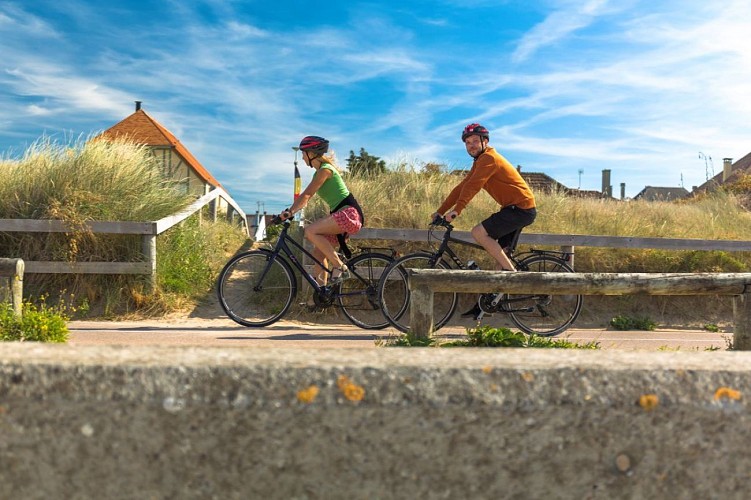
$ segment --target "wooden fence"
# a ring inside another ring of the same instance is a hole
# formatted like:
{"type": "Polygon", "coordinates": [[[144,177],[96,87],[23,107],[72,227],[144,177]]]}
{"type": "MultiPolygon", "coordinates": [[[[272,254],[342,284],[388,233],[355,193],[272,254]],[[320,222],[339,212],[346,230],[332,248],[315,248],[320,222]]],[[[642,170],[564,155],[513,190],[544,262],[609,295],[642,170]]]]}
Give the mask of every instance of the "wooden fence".
{"type": "MultiPolygon", "coordinates": [[[[594,247],[617,248],[680,250],[725,251],[735,252],[742,251],[751,251],[751,241],[726,240],[687,239],[643,237],[548,234],[522,232],[519,239],[519,244],[548,246],[560,246],[563,251],[574,253],[576,247],[594,247]]],[[[365,228],[351,238],[361,240],[386,240],[397,241],[424,242],[428,240],[429,230],[413,229],[395,229],[365,228]]],[[[469,231],[452,231],[452,237],[469,242],[474,241],[469,231]]],[[[438,231],[436,237],[441,238],[442,232],[438,231]]],[[[574,265],[573,254],[570,265],[574,265]]]]}
{"type": "Polygon", "coordinates": [[[206,206],[210,206],[212,218],[217,219],[217,200],[222,199],[226,201],[229,207],[227,214],[228,221],[239,217],[248,235],[249,230],[246,215],[236,202],[221,188],[216,188],[189,205],[185,210],[156,221],[143,222],[115,221],[92,221],[85,223],[83,228],[73,229],[61,220],[0,219],[0,232],[11,232],[74,233],[82,230],[94,233],[109,234],[142,235],[143,262],[69,262],[25,261],[25,274],[44,274],[140,274],[149,276],[151,285],[155,284],[156,274],[156,236],[183,221],[206,206]]]}
{"type": "Polygon", "coordinates": [[[507,293],[528,293],[594,295],[681,295],[685,296],[724,295],[733,296],[734,324],[734,350],[751,350],[751,273],[606,273],[508,272],[428,269],[410,269],[409,286],[411,292],[410,313],[410,329],[418,338],[431,336],[433,325],[433,293],[438,292],[491,293],[500,289],[507,293]]]}

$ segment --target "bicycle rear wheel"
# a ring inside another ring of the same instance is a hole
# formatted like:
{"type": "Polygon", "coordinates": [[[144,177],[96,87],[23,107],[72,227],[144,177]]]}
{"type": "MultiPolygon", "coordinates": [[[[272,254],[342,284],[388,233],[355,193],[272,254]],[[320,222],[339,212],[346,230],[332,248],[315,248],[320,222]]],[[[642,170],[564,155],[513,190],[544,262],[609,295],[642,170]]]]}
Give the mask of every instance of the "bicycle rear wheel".
{"type": "Polygon", "coordinates": [[[337,300],[344,314],[354,325],[366,329],[384,329],[389,324],[382,312],[378,297],[378,285],[381,275],[393,260],[389,255],[375,253],[366,253],[355,256],[346,263],[352,276],[340,284],[337,300]]]}
{"type": "MultiPolygon", "coordinates": [[[[430,262],[433,255],[424,251],[404,256],[394,261],[384,273],[379,283],[378,296],[385,317],[392,326],[405,333],[410,331],[410,316],[409,311],[410,295],[407,270],[411,268],[424,269],[431,268],[430,262]]],[[[450,292],[434,294],[434,307],[433,311],[434,325],[434,330],[438,330],[450,320],[456,309],[458,301],[458,293],[450,292]]],[[[433,268],[449,269],[449,265],[441,259],[433,268]]]]}
{"type": "MultiPolygon", "coordinates": [[[[503,309],[508,312],[513,322],[524,332],[541,336],[554,336],[566,330],[577,318],[581,310],[583,299],[581,295],[507,294],[504,298],[503,309]]],[[[518,266],[518,271],[545,272],[573,272],[572,268],[562,259],[544,254],[535,254],[522,260],[518,266]]]]}
{"type": "Polygon", "coordinates": [[[221,271],[218,280],[217,291],[220,304],[227,315],[234,321],[244,326],[253,327],[261,327],[269,325],[277,321],[287,313],[297,292],[297,284],[294,274],[286,261],[279,257],[272,260],[272,252],[261,249],[240,254],[231,259],[221,271]]]}

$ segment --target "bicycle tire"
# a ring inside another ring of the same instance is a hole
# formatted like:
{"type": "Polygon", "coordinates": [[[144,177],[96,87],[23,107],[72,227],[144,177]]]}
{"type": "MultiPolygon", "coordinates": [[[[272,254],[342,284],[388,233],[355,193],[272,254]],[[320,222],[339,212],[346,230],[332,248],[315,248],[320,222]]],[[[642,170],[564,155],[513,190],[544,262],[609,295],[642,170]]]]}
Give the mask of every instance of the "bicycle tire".
{"type": "MultiPolygon", "coordinates": [[[[442,260],[438,261],[434,266],[429,265],[433,255],[427,252],[419,252],[401,257],[394,261],[384,273],[379,283],[378,295],[384,316],[393,327],[404,333],[408,333],[410,329],[409,320],[409,312],[410,294],[408,284],[408,275],[406,269],[413,268],[433,268],[450,269],[449,264],[442,260]]],[[[458,305],[458,294],[454,292],[440,292],[434,294],[434,309],[433,314],[434,322],[433,331],[437,330],[444,326],[452,317],[458,305]]]]}
{"type": "Polygon", "coordinates": [[[338,291],[337,301],[343,312],[350,322],[363,329],[381,329],[386,327],[390,324],[383,315],[378,297],[378,286],[380,278],[385,270],[394,261],[390,256],[373,252],[358,255],[346,262],[352,276],[340,284],[338,291]]]}
{"type": "Polygon", "coordinates": [[[234,257],[224,266],[218,278],[217,291],[220,304],[225,313],[236,323],[250,327],[262,327],[267,326],[281,319],[288,311],[297,293],[297,282],[294,274],[288,263],[280,257],[271,260],[273,255],[269,250],[260,249],[242,253],[234,257]]]}
{"type": "MultiPolygon", "coordinates": [[[[546,337],[555,336],[566,330],[578,317],[582,307],[583,299],[582,295],[542,295],[520,294],[505,294],[503,307],[507,310],[512,322],[526,333],[546,337]]],[[[521,260],[518,264],[518,271],[545,272],[573,272],[572,268],[562,259],[544,254],[535,254],[521,260]]]]}

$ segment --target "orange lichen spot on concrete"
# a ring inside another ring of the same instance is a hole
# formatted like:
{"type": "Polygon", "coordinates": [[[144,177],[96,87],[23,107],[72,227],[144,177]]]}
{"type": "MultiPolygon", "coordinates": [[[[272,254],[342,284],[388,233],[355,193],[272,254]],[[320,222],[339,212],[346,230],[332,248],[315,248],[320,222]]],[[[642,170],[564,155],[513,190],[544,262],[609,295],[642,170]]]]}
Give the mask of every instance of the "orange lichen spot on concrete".
{"type": "Polygon", "coordinates": [[[297,395],[298,401],[309,404],[313,402],[316,398],[319,392],[319,388],[315,385],[311,385],[305,389],[298,391],[297,395]]]}
{"type": "Polygon", "coordinates": [[[736,401],[741,399],[741,395],[740,391],[732,389],[728,387],[721,387],[716,390],[714,397],[714,401],[727,400],[736,400],[736,401]]]}
{"type": "Polygon", "coordinates": [[[345,375],[340,375],[337,382],[339,389],[345,397],[347,399],[350,401],[359,402],[364,398],[365,393],[365,389],[361,386],[354,383],[345,375]]]}
{"type": "Polygon", "coordinates": [[[655,394],[645,394],[641,396],[640,395],[638,403],[645,411],[650,411],[657,407],[659,403],[659,397],[655,394]]]}

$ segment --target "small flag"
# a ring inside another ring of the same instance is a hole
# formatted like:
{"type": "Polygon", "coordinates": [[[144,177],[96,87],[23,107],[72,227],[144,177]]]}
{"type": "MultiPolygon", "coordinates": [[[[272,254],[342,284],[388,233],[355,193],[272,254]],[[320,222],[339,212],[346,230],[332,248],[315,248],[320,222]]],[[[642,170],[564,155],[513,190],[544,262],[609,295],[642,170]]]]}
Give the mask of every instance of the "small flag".
{"type": "Polygon", "coordinates": [[[301,192],[301,178],[299,170],[296,164],[295,163],[294,182],[294,200],[297,200],[301,192]]]}

